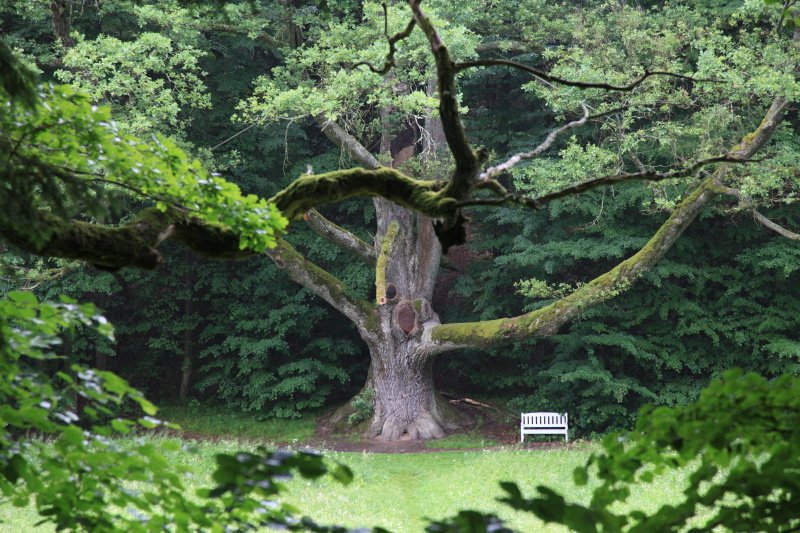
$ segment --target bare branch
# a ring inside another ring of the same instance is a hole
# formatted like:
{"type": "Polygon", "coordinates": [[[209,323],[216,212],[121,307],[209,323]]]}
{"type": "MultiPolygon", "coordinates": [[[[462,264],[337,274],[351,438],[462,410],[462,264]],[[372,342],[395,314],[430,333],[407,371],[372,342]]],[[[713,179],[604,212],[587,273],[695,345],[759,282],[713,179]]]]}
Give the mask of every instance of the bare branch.
{"type": "Polygon", "coordinates": [[[361,62],[357,63],[352,67],[366,66],[374,73],[382,75],[387,74],[395,65],[396,43],[408,37],[412,32],[416,22],[413,18],[409,21],[407,25],[402,31],[398,32],[391,36],[388,35],[388,15],[386,3],[383,3],[384,19],[384,31],[389,47],[389,51],[385,59],[383,67],[379,69],[366,62],[361,62]]]}
{"type": "Polygon", "coordinates": [[[354,234],[324,217],[317,210],[313,209],[304,215],[304,219],[313,231],[330,242],[339,246],[352,253],[361,260],[374,267],[376,259],[376,253],[372,246],[362,240],[354,234]]]}
{"type": "Polygon", "coordinates": [[[764,226],[786,238],[796,241],[800,241],[800,234],[791,231],[776,223],[753,208],[752,213],[755,220],[764,226]]]}
{"type": "Polygon", "coordinates": [[[366,168],[371,169],[375,169],[381,165],[376,158],[371,154],[367,148],[335,122],[328,119],[321,115],[317,115],[315,119],[321,130],[331,141],[347,154],[366,168]]]}
{"type": "Polygon", "coordinates": [[[800,234],[794,232],[778,224],[759,212],[755,207],[755,203],[752,198],[738,190],[725,186],[718,182],[715,189],[717,191],[737,198],[743,208],[748,209],[750,213],[756,221],[771,230],[791,240],[800,241],[800,234]]]}
{"type": "Polygon", "coordinates": [[[652,76],[662,76],[695,82],[723,83],[723,80],[698,78],[666,71],[653,71],[647,70],[640,76],[626,85],[616,85],[605,82],[587,82],[567,79],[552,75],[542,70],[514,61],[502,59],[480,59],[458,63],[454,66],[458,72],[470,68],[479,67],[506,66],[527,72],[544,81],[556,84],[584,89],[595,88],[613,91],[630,92],[652,76]]]}
{"type": "Polygon", "coordinates": [[[488,168],[480,174],[480,180],[484,181],[490,180],[503,173],[508,171],[522,161],[537,157],[548,149],[549,149],[558,136],[571,129],[581,126],[586,123],[590,117],[589,110],[586,105],[581,104],[584,113],[581,118],[570,122],[550,132],[544,141],[531,151],[518,153],[510,158],[502,164],[488,168]]]}
{"type": "MultiPolygon", "coordinates": [[[[516,204],[537,209],[554,200],[578,194],[601,186],[636,180],[653,181],[662,181],[667,179],[688,177],[693,175],[702,167],[716,163],[737,163],[741,164],[757,161],[752,159],[742,159],[738,157],[726,155],[702,160],[688,166],[679,166],[669,171],[661,171],[649,170],[633,173],[623,173],[610,175],[585,181],[536,198],[532,198],[516,193],[508,192],[495,198],[480,198],[458,202],[458,206],[462,207],[482,205],[487,206],[493,206],[509,204],[516,204]]],[[[493,188],[495,192],[500,190],[496,184],[493,188]]]]}

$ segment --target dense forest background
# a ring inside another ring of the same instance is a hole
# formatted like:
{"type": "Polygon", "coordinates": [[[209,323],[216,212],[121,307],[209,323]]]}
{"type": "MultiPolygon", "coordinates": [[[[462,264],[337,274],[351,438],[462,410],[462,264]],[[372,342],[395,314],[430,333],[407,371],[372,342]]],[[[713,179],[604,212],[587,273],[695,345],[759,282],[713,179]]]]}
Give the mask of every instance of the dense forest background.
{"type": "MultiPolygon", "coordinates": [[[[248,192],[267,198],[312,167],[318,173],[350,164],[328,141],[311,118],[284,116],[282,121],[254,119],[246,103],[263,75],[286,76],[293,64],[326,65],[362,24],[380,34],[383,21],[379,4],[356,2],[229,3],[223,12],[176,2],[18,2],[0,8],[0,31],[44,80],[73,84],[112,107],[122,127],[141,136],[163,132],[248,192]]],[[[582,435],[630,426],[643,403],[674,405],[694,400],[710,379],[735,366],[769,376],[800,371],[800,247],[760,226],[732,200],[722,200],[704,213],[651,272],[613,300],[588,311],[553,337],[486,351],[469,351],[435,362],[439,387],[455,393],[507,399],[511,408],[567,411],[582,435]]],[[[354,327],[263,257],[232,263],[206,261],[175,247],[159,270],[103,272],[81,264],[29,257],[10,248],[2,250],[2,291],[25,287],[51,299],[62,293],[99,305],[118,329],[115,345],[90,334],[72,337],[69,349],[97,367],[114,370],[154,400],[217,404],[270,417],[295,417],[346,401],[361,389],[369,356],[354,327]]],[[[614,98],[630,112],[562,138],[552,157],[514,170],[513,186],[522,191],[536,188],[537,178],[547,172],[570,183],[589,173],[638,165],[669,165],[698,150],[709,155],[757,123],[780,81],[775,65],[787,65],[785,50],[773,44],[777,13],[762,2],[719,1],[495,2],[490,16],[481,3],[468,0],[451,7],[448,2],[430,2],[461,52],[508,58],[570,74],[609,70],[621,81],[634,66],[683,67],[713,75],[741,73],[740,84],[698,94],[681,85],[654,84],[649,90],[621,95],[591,95],[598,102],[614,98]]],[[[557,201],[537,211],[510,209],[484,211],[471,218],[468,244],[450,249],[441,269],[434,307],[445,322],[497,318],[539,307],[640,249],[684,191],[684,182],[628,183],[557,201]]],[[[471,138],[501,159],[541,140],[554,122],[564,118],[571,92],[550,96],[521,73],[486,69],[462,77],[463,102],[471,138]]],[[[774,220],[800,228],[800,214],[790,206],[796,195],[773,165],[795,161],[800,145],[800,118],[795,107],[770,148],[771,171],[750,168],[751,192],[774,220]]],[[[300,224],[293,225],[288,240],[367,298],[374,288],[371,271],[300,224]]],[[[348,228],[368,227],[374,215],[369,201],[351,201],[322,211],[327,217],[348,228]]],[[[118,221],[138,206],[130,201],[118,209],[118,221]]],[[[375,39],[376,54],[385,53],[385,42],[375,39]]],[[[360,118],[347,115],[356,129],[360,118]]]]}

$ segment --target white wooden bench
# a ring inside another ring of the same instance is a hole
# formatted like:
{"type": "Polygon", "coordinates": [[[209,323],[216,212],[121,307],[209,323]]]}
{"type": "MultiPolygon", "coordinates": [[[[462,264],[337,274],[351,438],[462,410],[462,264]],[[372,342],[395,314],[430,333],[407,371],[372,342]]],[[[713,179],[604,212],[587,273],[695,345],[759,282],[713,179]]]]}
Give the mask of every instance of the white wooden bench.
{"type": "Polygon", "coordinates": [[[568,440],[568,417],[567,413],[544,412],[535,412],[531,413],[522,413],[520,426],[521,438],[521,442],[524,442],[524,435],[530,435],[544,434],[553,435],[563,435],[566,443],[568,440]]]}

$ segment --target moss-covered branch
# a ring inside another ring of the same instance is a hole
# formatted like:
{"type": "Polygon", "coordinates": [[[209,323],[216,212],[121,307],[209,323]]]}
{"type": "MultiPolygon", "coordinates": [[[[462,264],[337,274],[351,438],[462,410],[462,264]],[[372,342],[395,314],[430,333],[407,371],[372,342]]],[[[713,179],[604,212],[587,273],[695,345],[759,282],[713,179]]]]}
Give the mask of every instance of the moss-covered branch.
{"type": "Polygon", "coordinates": [[[290,220],[297,220],[306,212],[318,206],[358,196],[380,196],[400,205],[433,217],[444,217],[452,214],[455,208],[455,200],[442,193],[440,182],[428,180],[418,180],[407,176],[398,170],[386,167],[379,167],[375,169],[355,168],[302,176],[269,200],[290,220]]]}
{"type": "Polygon", "coordinates": [[[350,296],[344,283],[340,280],[319,266],[308,260],[286,241],[278,238],[276,247],[265,252],[277,266],[287,273],[292,280],[311,290],[339,311],[356,324],[364,324],[369,322],[369,318],[376,310],[366,301],[350,296]]]}
{"type": "Polygon", "coordinates": [[[440,37],[431,20],[423,13],[418,0],[409,0],[409,4],[417,24],[426,36],[436,63],[437,73],[437,84],[439,96],[439,113],[447,143],[456,165],[452,178],[447,186],[447,195],[459,199],[465,198],[472,190],[485,156],[474,152],[468,141],[458,108],[456,80],[457,70],[447,47],[440,37]]]}
{"type": "Polygon", "coordinates": [[[666,252],[694,219],[700,211],[715,194],[712,179],[708,178],[675,208],[671,216],[641,250],[606,273],[594,279],[569,295],[541,309],[515,317],[473,323],[447,324],[433,328],[432,339],[445,345],[466,346],[486,346],[535,337],[552,335],[563,325],[587,309],[617,295],[661,259],[666,252]]]}
{"type": "Polygon", "coordinates": [[[358,258],[373,267],[376,261],[376,253],[372,246],[367,243],[354,234],[324,217],[317,210],[310,210],[304,217],[304,219],[312,230],[319,235],[330,242],[337,245],[350,252],[358,258]]]}
{"type": "Polygon", "coordinates": [[[224,229],[206,224],[176,209],[169,209],[164,212],[154,208],[148,208],[141,211],[132,221],[117,227],[104,226],[77,220],[67,220],[40,210],[33,212],[30,216],[36,219],[36,232],[22,231],[9,225],[0,226],[0,234],[11,243],[31,253],[48,256],[82,260],[105,269],[117,269],[123,267],[153,269],[162,261],[158,247],[164,240],[169,239],[183,243],[195,252],[207,257],[226,260],[240,259],[254,255],[252,251],[240,249],[238,235],[224,229]]]}
{"type": "MultiPolygon", "coordinates": [[[[479,322],[448,324],[433,327],[431,335],[432,341],[438,344],[440,351],[461,347],[483,347],[532,338],[552,335],[563,325],[589,308],[616,296],[659,261],[710,200],[724,191],[722,184],[730,166],[720,166],[711,177],[707,178],[676,207],[670,216],[641,250],[609,271],[586,284],[567,296],[535,311],[514,317],[479,322]]],[[[753,132],[745,136],[730,152],[735,158],[749,159],[769,141],[790,105],[785,98],[778,97],[773,102],[761,123],[753,132]]]]}

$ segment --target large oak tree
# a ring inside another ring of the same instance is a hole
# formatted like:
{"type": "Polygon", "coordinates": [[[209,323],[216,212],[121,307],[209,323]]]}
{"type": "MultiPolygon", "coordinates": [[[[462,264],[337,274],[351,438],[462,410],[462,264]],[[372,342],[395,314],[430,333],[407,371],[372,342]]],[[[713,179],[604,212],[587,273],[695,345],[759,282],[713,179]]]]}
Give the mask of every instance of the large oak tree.
{"type": "MultiPolygon", "coordinates": [[[[274,103],[289,94],[302,101],[321,131],[359,166],[303,176],[264,203],[241,196],[216,194],[226,186],[191,164],[173,164],[165,170],[159,161],[179,157],[172,147],[146,152],[149,159],[122,149],[111,172],[85,167],[86,154],[55,162],[41,146],[27,144],[29,132],[11,130],[3,136],[4,172],[15,196],[10,212],[0,219],[0,233],[11,242],[34,253],[85,260],[102,268],[154,268],[160,261],[159,244],[171,238],[202,254],[226,260],[264,253],[298,283],[312,290],[354,324],[370,351],[370,367],[364,389],[374,390],[374,412],[368,434],[388,440],[438,438],[461,422],[435,391],[432,370],[435,357],[464,348],[480,348],[549,335],[590,307],[614,297],[657,263],[704,208],[719,195],[735,195],[749,209],[756,207],[747,194],[734,188],[730,178],[770,141],[790,107],[791,99],[782,93],[767,106],[759,125],[738,141],[714,154],[698,152],[693,159],[658,169],[644,165],[549,188],[541,194],[526,196],[511,186],[506,176],[527,161],[537,158],[575,129],[622,111],[611,107],[593,112],[581,94],[591,91],[629,94],[656,80],[675,84],[683,91],[727,82],[670,69],[638,71],[588,79],[558,75],[523,63],[500,59],[465,40],[461,62],[449,46],[448,36],[459,38],[442,19],[429,16],[426,6],[412,0],[405,9],[386,9],[386,40],[375,39],[386,51],[376,64],[349,59],[335,63],[336,73],[352,84],[375,83],[378,96],[373,103],[352,103],[379,125],[376,132],[360,127],[325,94],[326,78],[298,59],[296,69],[272,75],[297,83],[293,89],[268,83],[260,88],[250,106],[251,117],[276,112],[274,103]],[[689,188],[645,246],[607,272],[579,285],[574,291],[535,311],[512,317],[469,323],[442,323],[432,302],[443,251],[466,240],[468,215],[477,216],[480,208],[506,206],[536,209],[554,201],[600,187],[635,180],[657,181],[691,179],[689,188]],[[539,144],[499,161],[491,161],[485,151],[470,144],[456,78],[481,67],[520,70],[551,86],[577,89],[570,110],[577,117],[554,127],[539,144]],[[111,183],[157,199],[162,205],[142,211],[132,221],[115,228],[76,219],[49,207],[60,191],[48,196],[26,184],[54,182],[88,192],[88,183],[111,183]],[[316,231],[374,268],[375,296],[371,302],[354,296],[345,284],[278,236],[284,225],[276,210],[291,222],[304,220],[316,231]],[[314,208],[356,196],[373,196],[376,216],[373,242],[366,242],[322,216],[314,208]],[[407,67],[429,64],[431,70],[416,77],[403,73],[403,45],[414,51],[413,38],[426,45],[425,59],[405,58],[407,67]],[[167,169],[178,183],[162,183],[157,176],[167,169]],[[389,21],[402,13],[397,33],[388,32],[389,21]],[[437,147],[446,148],[437,161],[437,147]]],[[[319,48],[319,43],[303,43],[302,28],[288,22],[290,58],[302,59],[305,51],[319,48]]],[[[790,239],[798,236],[755,212],[759,220],[790,239]]],[[[54,27],[65,46],[73,46],[58,19],[54,10],[54,27]]],[[[44,119],[34,126],[37,135],[53,126],[44,119]]]]}

